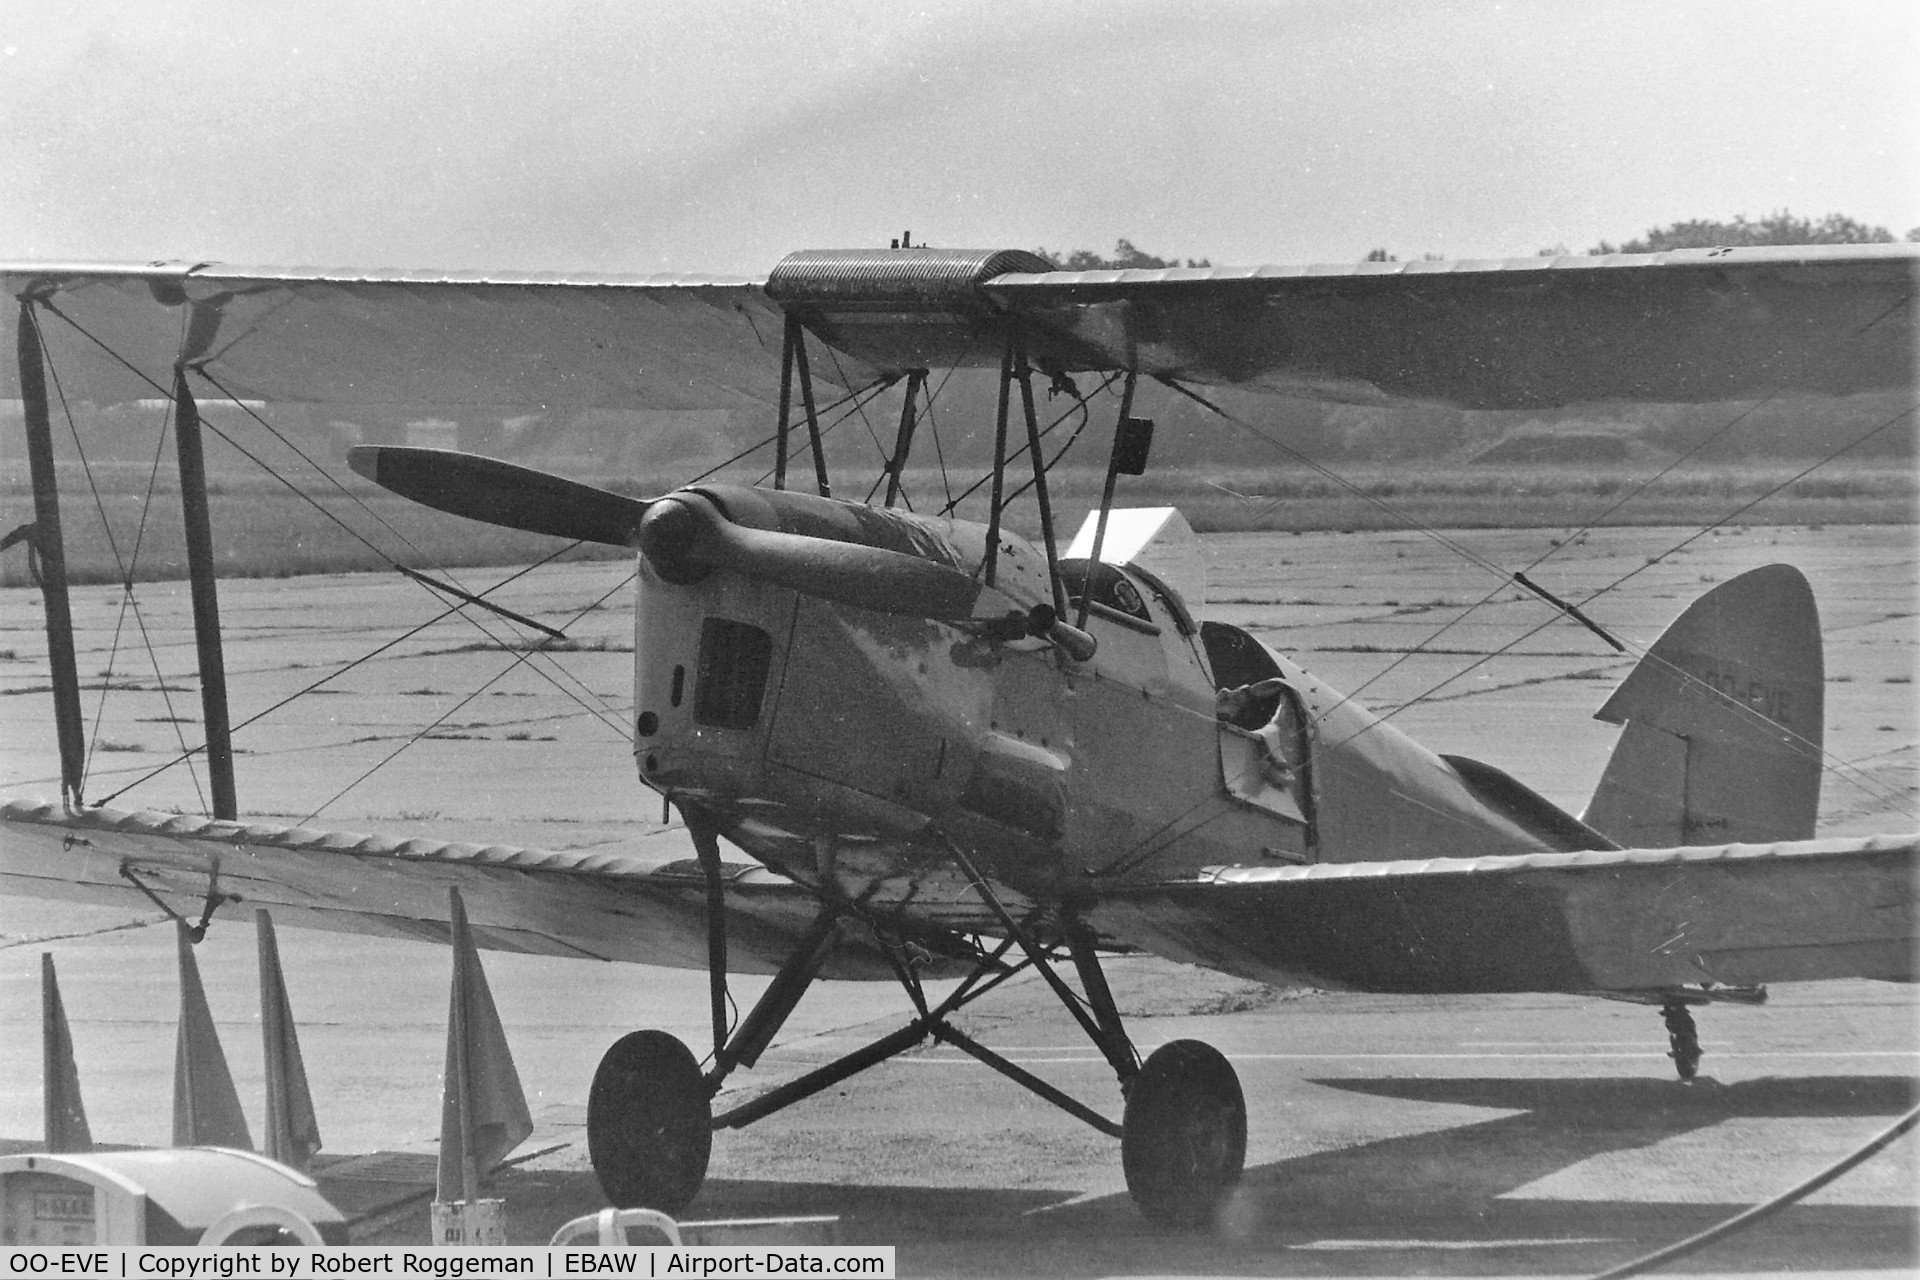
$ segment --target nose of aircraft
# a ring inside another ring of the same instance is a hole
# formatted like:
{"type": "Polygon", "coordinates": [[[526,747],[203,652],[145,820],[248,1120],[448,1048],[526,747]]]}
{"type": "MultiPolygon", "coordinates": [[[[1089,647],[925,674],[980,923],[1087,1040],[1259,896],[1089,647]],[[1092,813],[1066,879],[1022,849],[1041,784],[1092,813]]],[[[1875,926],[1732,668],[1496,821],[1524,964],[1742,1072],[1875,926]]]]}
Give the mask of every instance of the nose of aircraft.
{"type": "Polygon", "coordinates": [[[675,585],[693,585],[708,576],[714,566],[701,555],[699,545],[712,520],[705,519],[694,503],[706,508],[709,516],[718,517],[704,501],[696,497],[676,495],[653,502],[638,527],[638,546],[660,579],[675,585]]]}

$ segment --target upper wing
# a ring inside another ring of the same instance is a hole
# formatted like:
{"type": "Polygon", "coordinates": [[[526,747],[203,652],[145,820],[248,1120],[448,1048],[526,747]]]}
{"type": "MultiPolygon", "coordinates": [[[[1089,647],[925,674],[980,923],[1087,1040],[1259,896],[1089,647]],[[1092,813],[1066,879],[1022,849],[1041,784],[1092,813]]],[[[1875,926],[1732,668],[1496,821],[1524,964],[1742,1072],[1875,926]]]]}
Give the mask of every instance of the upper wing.
{"type": "Polygon", "coordinates": [[[1148,887],[1101,903],[1092,915],[1102,932],[1132,945],[1254,977],[1360,990],[1440,992],[1507,991],[1630,992],[1707,982],[1730,985],[1845,977],[1916,980],[1916,872],[1920,870],[1920,837],[1872,837],[1744,845],[1220,870],[1204,880],[1148,887]]]}
{"type": "Polygon", "coordinates": [[[1121,370],[1319,398],[1435,402],[1474,408],[1531,408],[1599,400],[1704,401],[1799,390],[1834,394],[1910,390],[1915,384],[1915,304],[1920,244],[1690,250],[1651,255],[1298,267],[1042,272],[1043,261],[1016,251],[811,251],[791,255],[766,279],[491,276],[210,266],[0,265],[8,292],[41,300],[89,338],[127,358],[151,384],[102,355],[86,373],[87,394],[98,400],[152,395],[178,360],[201,366],[237,396],[346,403],[661,408],[764,406],[777,398],[783,315],[794,313],[833,351],[813,365],[817,378],[852,387],[913,368],[998,364],[1001,322],[1016,316],[1030,357],[1044,370],[1121,370]]]}
{"type": "Polygon", "coordinates": [[[1915,320],[1920,244],[1686,250],[1650,255],[1583,256],[1486,262],[1364,263],[1344,266],[1104,271],[1000,276],[985,290],[1019,316],[1047,355],[1069,368],[1123,369],[1323,398],[1437,402],[1479,409],[1536,408],[1590,401],[1698,402],[1799,390],[1835,394],[1912,389],[1916,382],[1915,320]]]}
{"type": "MultiPolygon", "coordinates": [[[[101,808],[68,815],[49,804],[10,802],[0,807],[0,890],[132,907],[148,903],[142,884],[182,918],[198,919],[212,893],[220,899],[216,919],[268,906],[284,924],[443,942],[449,937],[449,886],[459,887],[477,945],[499,950],[699,968],[706,966],[705,877],[696,864],[322,832],[101,808]]],[[[730,970],[773,973],[819,914],[814,893],[754,864],[726,864],[730,970]]],[[[843,978],[892,978],[892,970],[872,947],[845,935],[824,973],[843,978]]]]}
{"type": "MultiPolygon", "coordinates": [[[[493,276],[183,265],[111,266],[17,264],[0,267],[8,292],[41,301],[56,318],[41,321],[50,336],[72,329],[67,346],[89,362],[80,379],[85,394],[102,401],[148,397],[169,385],[176,360],[202,367],[237,397],[354,404],[611,407],[666,409],[750,407],[763,411],[777,399],[784,319],[756,280],[676,276],[624,277],[493,276]]],[[[826,381],[871,382],[875,372],[851,359],[816,371],[826,381]]],[[[13,377],[0,361],[0,380],[13,377]]]]}

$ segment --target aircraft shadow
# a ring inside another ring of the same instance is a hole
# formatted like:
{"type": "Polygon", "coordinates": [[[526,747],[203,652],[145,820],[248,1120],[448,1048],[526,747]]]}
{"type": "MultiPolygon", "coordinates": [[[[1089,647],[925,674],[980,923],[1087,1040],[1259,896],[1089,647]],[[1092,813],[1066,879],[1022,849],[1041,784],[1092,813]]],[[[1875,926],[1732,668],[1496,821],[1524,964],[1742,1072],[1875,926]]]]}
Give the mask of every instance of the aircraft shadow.
{"type": "MultiPolygon", "coordinates": [[[[689,1218],[840,1214],[843,1242],[897,1244],[903,1274],[1036,1274],[1078,1276],[1156,1272],[1346,1274],[1552,1273],[1599,1270],[1709,1227],[1745,1205],[1703,1195],[1678,1204],[1632,1195],[1611,1200],[1590,1186],[1577,1195],[1510,1196],[1517,1189],[1606,1153],[1642,1148],[1734,1118],[1895,1117],[1913,1104],[1917,1082],[1900,1076],[1843,1076],[1695,1084],[1643,1079],[1320,1079],[1315,1084],[1385,1099],[1499,1109],[1515,1113],[1251,1166],[1224,1219],[1209,1231],[1167,1234],[1144,1222],[1124,1193],[1082,1196],[1066,1188],[1001,1189],[737,1179],[710,1180],[689,1218]]],[[[1785,1265],[1866,1269],[1911,1267],[1916,1257],[1915,1213],[1911,1205],[1795,1205],[1767,1223],[1715,1246],[1708,1259],[1714,1268],[1773,1270],[1785,1265]]],[[[541,1206],[523,1189],[507,1198],[532,1229],[541,1206]]],[[[582,1189],[555,1184],[550,1216],[582,1189]]],[[[1796,1165],[1780,1169],[1777,1190],[1813,1170],[1796,1165]]],[[[546,1175],[568,1183],[591,1175],[546,1175]]]]}
{"type": "MultiPolygon", "coordinates": [[[[1240,1194],[1200,1249],[1225,1270],[1285,1251],[1287,1271],[1385,1274],[1499,1270],[1540,1272],[1600,1270],[1708,1228],[1747,1205],[1702,1195],[1681,1203],[1597,1195],[1510,1197],[1514,1191],[1594,1157],[1644,1147],[1736,1118],[1884,1117],[1890,1121],[1913,1105],[1920,1082],[1900,1076],[1761,1079],[1728,1085],[1641,1079],[1400,1078],[1320,1079],[1311,1083],[1383,1098],[1508,1110],[1518,1113],[1249,1167],[1240,1194]]],[[[1801,1205],[1714,1247],[1712,1266],[1773,1270],[1789,1255],[1821,1268],[1896,1268],[1913,1266],[1919,1244],[1912,1205],[1801,1205]]],[[[1127,1196],[1079,1200],[1031,1215],[1062,1236],[1086,1239],[1123,1233],[1140,1265],[1103,1262],[1104,1270],[1122,1272],[1178,1265],[1197,1242],[1142,1240],[1127,1196]]],[[[1818,1168],[1795,1163],[1768,1180],[1772,1195],[1818,1168]]]]}

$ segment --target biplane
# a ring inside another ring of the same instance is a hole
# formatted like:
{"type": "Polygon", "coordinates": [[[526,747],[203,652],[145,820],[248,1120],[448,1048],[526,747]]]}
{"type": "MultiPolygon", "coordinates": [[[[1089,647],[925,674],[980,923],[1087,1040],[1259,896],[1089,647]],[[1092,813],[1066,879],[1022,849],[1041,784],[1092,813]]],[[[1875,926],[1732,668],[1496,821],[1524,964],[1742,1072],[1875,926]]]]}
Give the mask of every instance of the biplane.
{"type": "Polygon", "coordinates": [[[1683,1078],[1701,1057],[1690,1007],[1758,998],[1762,983],[1847,977],[1913,981],[1920,837],[1814,838],[1824,750],[1819,618],[1805,578],[1787,566],[1760,568],[1710,590],[1652,644],[1598,714],[1623,728],[1590,805],[1575,816],[1489,763],[1432,753],[1243,629],[1208,617],[1205,556],[1178,510],[1116,507],[1116,477],[1146,466],[1151,426],[1132,411],[1138,381],[1309,397],[1498,408],[1888,392],[1912,398],[1920,245],[1884,245],[1327,267],[1060,272],[1028,252],[903,248],[793,253],[763,279],[494,277],[181,265],[0,267],[20,309],[21,392],[30,426],[47,408],[35,334],[57,316],[171,399],[183,427],[208,384],[254,401],[776,408],[771,484],[696,483],[646,499],[477,454],[393,445],[355,447],[351,468],[385,488],[454,516],[631,551],[637,563],[632,738],[637,778],[682,815],[698,858],[676,863],[246,825],[229,809],[209,819],[88,807],[73,784],[60,803],[9,803],[0,817],[0,880],[10,892],[124,902],[144,893],[203,923],[229,901],[271,907],[289,923],[415,937],[445,933],[447,884],[461,887],[482,946],[708,969],[714,1040],[706,1059],[666,1032],[638,1029],[609,1047],[590,1083],[587,1135],[594,1168],[613,1202],[679,1211],[702,1186],[715,1130],[741,1127],[931,1038],[961,1050],[1118,1140],[1128,1188],[1147,1217],[1171,1226],[1205,1222],[1242,1173],[1247,1107],[1231,1062],[1205,1043],[1178,1039],[1141,1060],[1103,974],[1103,956],[1141,950],[1255,979],[1361,992],[1574,992],[1649,1003],[1664,1014],[1683,1078]],[[970,366],[998,377],[986,520],[914,512],[900,486],[931,371],[970,366]],[[821,976],[898,981],[913,1009],[901,1031],[716,1115],[722,1083],[760,1057],[811,984],[821,976]],[[951,1015],[1031,969],[1112,1066],[1123,1107],[1117,1121],[965,1035],[951,1015]],[[1088,373],[1118,390],[1103,499],[1071,540],[1055,526],[1033,384],[1074,395],[1088,373]],[[821,444],[816,384],[903,387],[899,430],[869,501],[835,496],[821,444]],[[728,973],[773,974],[757,1005],[733,1024],[728,973]],[[1014,484],[1032,490],[1038,530],[1002,519],[1014,484]]]}

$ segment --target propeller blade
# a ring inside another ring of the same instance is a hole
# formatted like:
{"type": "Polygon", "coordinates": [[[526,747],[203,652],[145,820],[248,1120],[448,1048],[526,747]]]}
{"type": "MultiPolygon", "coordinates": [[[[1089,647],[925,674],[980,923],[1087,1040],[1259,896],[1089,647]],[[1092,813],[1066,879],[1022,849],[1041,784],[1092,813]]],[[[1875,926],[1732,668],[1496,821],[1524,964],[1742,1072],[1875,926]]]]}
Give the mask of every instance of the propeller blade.
{"type": "Polygon", "coordinates": [[[657,572],[670,582],[689,583],[718,568],[848,606],[896,615],[944,620],[969,618],[982,587],[973,578],[951,567],[889,549],[733,524],[702,497],[678,495],[653,502],[640,528],[640,547],[657,572]]]}
{"type": "Polygon", "coordinates": [[[638,530],[649,503],[550,474],[483,456],[448,450],[397,446],[355,446],[348,451],[348,464],[356,473],[393,492],[434,509],[507,528],[569,539],[625,547],[637,545],[638,530]]]}

